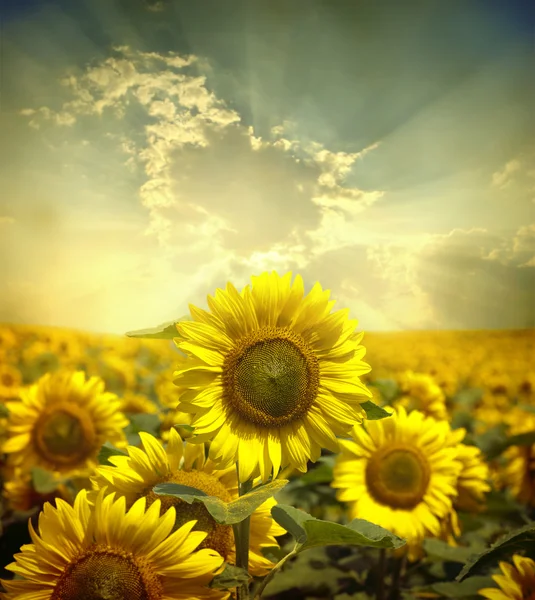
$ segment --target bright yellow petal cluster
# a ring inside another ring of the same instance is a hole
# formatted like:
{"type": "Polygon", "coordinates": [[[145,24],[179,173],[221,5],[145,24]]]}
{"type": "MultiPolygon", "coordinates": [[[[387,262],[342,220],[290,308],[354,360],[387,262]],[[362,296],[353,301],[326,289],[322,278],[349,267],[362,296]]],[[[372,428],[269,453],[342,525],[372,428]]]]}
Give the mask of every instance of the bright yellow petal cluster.
{"type": "Polygon", "coordinates": [[[402,405],[409,411],[415,409],[438,420],[444,420],[448,419],[448,413],[446,408],[444,392],[437,384],[432,376],[424,373],[416,373],[412,371],[406,371],[400,375],[398,380],[401,396],[395,401],[394,406],[402,405]]]}
{"type": "Polygon", "coordinates": [[[535,561],[527,557],[523,557],[519,555],[513,555],[513,565],[506,562],[500,562],[499,565],[503,575],[497,575],[491,576],[500,588],[485,588],[478,591],[479,595],[490,600],[531,600],[535,595],[535,561]]]}
{"type": "Polygon", "coordinates": [[[462,467],[449,426],[446,422],[434,420],[415,410],[408,414],[403,407],[398,407],[394,415],[378,421],[366,421],[364,425],[355,427],[353,431],[354,440],[342,440],[342,454],[337,458],[332,486],[338,489],[337,499],[349,503],[350,518],[361,518],[378,524],[406,539],[410,560],[417,558],[422,540],[427,536],[441,536],[441,521],[451,512],[457,492],[456,486],[462,467]]]}
{"type": "MultiPolygon", "coordinates": [[[[177,524],[193,518],[198,519],[194,530],[206,531],[208,535],[200,547],[209,547],[219,552],[229,564],[235,564],[236,557],[233,530],[231,526],[217,524],[202,504],[195,503],[191,505],[171,496],[157,496],[151,489],[159,483],[177,483],[199,489],[228,503],[238,498],[237,470],[233,467],[223,470],[217,470],[213,462],[205,457],[204,444],[184,444],[176,430],[170,429],[169,442],[165,449],[159,441],[148,433],[140,432],[143,448],[127,446],[128,456],[113,456],[108,459],[114,466],[99,466],[92,481],[95,490],[105,488],[125,497],[127,508],[140,497],[145,496],[149,505],[157,499],[161,500],[162,515],[169,507],[173,507],[177,515],[177,524]]],[[[279,546],[274,538],[286,532],[271,518],[270,509],[277,503],[271,497],[251,515],[250,535],[249,570],[255,576],[265,575],[274,565],[262,555],[262,547],[279,546]]]]}
{"type": "Polygon", "coordinates": [[[195,414],[192,420],[198,442],[211,440],[210,457],[224,469],[238,461],[240,481],[246,481],[259,474],[265,480],[289,464],[305,473],[308,460],[318,460],[322,446],[336,452],[339,448],[337,435],[346,435],[354,424],[362,420],[364,413],[361,404],[372,396],[359,377],[371,369],[362,359],[366,351],[360,344],[363,335],[355,333],[356,321],[348,320],[347,309],[332,312],[334,301],[329,300],[329,293],[316,283],[306,296],[301,277],[292,278],[290,273],[280,276],[274,272],[252,278],[252,284],[239,292],[229,283],[225,290],[218,289],[213,297],[208,297],[209,312],[190,306],[193,321],[178,323],[177,347],[189,356],[179,364],[174,380],[180,392],[178,409],[195,414]]]}
{"type": "Polygon", "coordinates": [[[223,563],[223,558],[211,549],[195,550],[207,534],[191,530],[196,522],[190,521],[172,533],[176,516],[173,508],[161,516],[158,500],[146,509],[146,499],[141,498],[126,512],[124,498],[115,499],[113,494],[99,493],[94,508],[89,504],[85,490],[78,494],[72,507],[58,498],[56,507],[47,503],[39,517],[39,533],[35,532],[30,522],[31,544],[23,546],[8,569],[22,578],[2,582],[7,592],[0,595],[5,600],[77,600],[85,598],[127,598],[134,600],[222,599],[229,595],[206,587],[223,563]]]}
{"type": "Polygon", "coordinates": [[[120,410],[120,401],[115,395],[104,391],[104,382],[96,376],[87,380],[83,372],[66,372],[62,371],[45,375],[35,384],[20,391],[20,400],[5,403],[9,412],[7,428],[8,438],[3,445],[2,451],[11,455],[11,464],[27,471],[37,466],[53,472],[72,473],[92,468],[98,464],[97,455],[104,442],[109,441],[116,445],[124,445],[126,441],[122,430],[129,422],[120,410]]]}

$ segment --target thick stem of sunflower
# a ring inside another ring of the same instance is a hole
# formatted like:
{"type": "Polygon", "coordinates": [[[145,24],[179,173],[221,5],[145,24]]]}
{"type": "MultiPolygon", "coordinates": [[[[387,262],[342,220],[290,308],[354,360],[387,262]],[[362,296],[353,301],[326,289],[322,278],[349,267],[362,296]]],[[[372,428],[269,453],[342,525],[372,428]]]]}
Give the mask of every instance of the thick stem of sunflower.
{"type": "Polygon", "coordinates": [[[275,575],[280,570],[287,560],[291,558],[297,554],[297,545],[290,553],[285,556],[275,565],[273,567],[270,572],[266,575],[256,591],[255,595],[253,600],[260,600],[261,595],[268,584],[272,579],[275,575]]]}
{"type": "Polygon", "coordinates": [[[378,574],[376,590],[376,600],[385,600],[385,583],[384,583],[386,572],[386,551],[383,547],[379,552],[378,574]]]}
{"type": "Polygon", "coordinates": [[[397,559],[394,571],[393,570],[392,583],[390,593],[389,600],[397,600],[401,597],[401,593],[402,579],[405,571],[406,565],[407,555],[403,554],[401,558],[397,559]]]}
{"type": "MultiPolygon", "coordinates": [[[[236,566],[240,567],[248,571],[250,520],[250,516],[243,521],[233,526],[236,549],[236,566]]],[[[249,600],[249,584],[246,582],[237,588],[237,600],[249,600]]],[[[250,480],[243,483],[239,482],[239,493],[240,497],[251,490],[254,482],[250,480]]],[[[239,481],[239,468],[237,464],[238,478],[239,481]]]]}

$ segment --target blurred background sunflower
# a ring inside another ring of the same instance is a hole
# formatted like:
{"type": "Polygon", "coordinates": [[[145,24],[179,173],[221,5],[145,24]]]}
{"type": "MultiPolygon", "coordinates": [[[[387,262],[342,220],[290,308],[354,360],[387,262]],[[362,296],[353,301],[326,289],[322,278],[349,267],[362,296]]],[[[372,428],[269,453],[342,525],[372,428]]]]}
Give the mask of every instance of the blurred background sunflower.
{"type": "Polygon", "coordinates": [[[62,372],[45,375],[35,384],[21,391],[19,400],[5,403],[9,413],[7,428],[8,439],[4,443],[2,451],[9,454],[9,463],[29,472],[33,467],[41,467],[53,472],[73,474],[86,471],[97,465],[97,455],[104,442],[109,441],[117,445],[124,445],[126,441],[122,430],[129,423],[120,410],[120,401],[115,395],[105,391],[104,383],[98,376],[87,379],[83,372],[62,372]]]}

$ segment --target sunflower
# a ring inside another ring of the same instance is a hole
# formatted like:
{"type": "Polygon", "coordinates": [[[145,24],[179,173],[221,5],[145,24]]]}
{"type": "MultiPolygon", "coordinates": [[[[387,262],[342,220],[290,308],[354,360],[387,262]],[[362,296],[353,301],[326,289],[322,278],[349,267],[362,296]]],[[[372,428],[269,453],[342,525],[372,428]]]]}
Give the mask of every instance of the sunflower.
{"type": "MultiPolygon", "coordinates": [[[[498,475],[498,486],[509,488],[516,499],[521,502],[535,507],[535,444],[510,446],[503,454],[506,464],[501,470],[498,475]]],[[[535,432],[535,414],[524,412],[524,416],[522,420],[515,423],[510,427],[509,434],[512,436],[531,432],[535,432]]]]}
{"type": "Polygon", "coordinates": [[[59,497],[70,503],[74,497],[74,495],[67,486],[59,481],[56,489],[46,494],[42,494],[36,491],[33,485],[31,474],[16,468],[10,469],[4,475],[5,480],[2,493],[8,507],[14,511],[28,511],[36,507],[40,507],[45,503],[59,497]]]}
{"type": "Polygon", "coordinates": [[[380,421],[366,421],[366,428],[362,425],[353,428],[354,440],[342,440],[342,453],[337,458],[332,486],[338,489],[337,496],[339,500],[349,503],[350,518],[361,518],[378,524],[406,539],[410,560],[417,558],[423,537],[437,537],[441,535],[441,520],[450,513],[456,493],[456,484],[462,464],[457,460],[457,451],[451,438],[449,425],[444,421],[436,421],[416,410],[408,414],[401,405],[392,416],[380,421]]]}
{"type": "Polygon", "coordinates": [[[120,399],[121,404],[120,408],[123,413],[136,414],[155,414],[159,412],[158,406],[143,394],[137,394],[127,390],[120,399]]]}
{"type": "Polygon", "coordinates": [[[316,283],[305,297],[302,278],[297,276],[292,284],[290,272],[281,277],[275,272],[252,278],[252,287],[247,285],[240,294],[230,282],[224,290],[218,289],[214,297],[208,296],[209,312],[190,305],[192,320],[177,323],[179,336],[175,341],[179,349],[187,355],[179,364],[174,380],[180,391],[178,410],[196,413],[192,421],[198,442],[211,440],[210,457],[223,468],[238,462],[240,481],[246,481],[259,474],[266,481],[272,471],[275,478],[281,467],[291,464],[305,473],[308,460],[317,461],[323,446],[335,452],[340,448],[336,435],[344,435],[366,415],[360,404],[372,396],[358,377],[371,369],[362,359],[366,351],[360,344],[363,335],[355,333],[356,321],[348,319],[348,310],[331,311],[335,302],[329,300],[330,292],[316,283]]]}
{"type": "Polygon", "coordinates": [[[446,420],[448,416],[445,403],[445,396],[442,390],[430,375],[423,373],[416,373],[412,371],[407,371],[399,375],[399,385],[401,393],[401,397],[395,400],[395,405],[403,405],[408,411],[416,409],[438,420],[446,420]]]}
{"type": "MultiPolygon", "coordinates": [[[[194,518],[198,520],[194,530],[206,531],[208,535],[200,547],[212,548],[221,554],[228,563],[235,564],[235,544],[232,526],[217,524],[201,503],[190,505],[175,497],[156,495],[151,489],[159,483],[170,482],[194,487],[228,502],[239,498],[236,468],[232,467],[224,470],[216,470],[212,461],[205,458],[204,444],[184,444],[176,429],[170,429],[169,442],[165,451],[160,442],[148,433],[140,432],[144,449],[127,446],[128,456],[113,456],[108,459],[115,466],[101,466],[96,469],[96,475],[92,477],[93,487],[97,490],[104,487],[125,497],[127,506],[132,505],[139,497],[146,497],[149,506],[157,499],[161,500],[162,515],[172,505],[176,511],[176,527],[194,518]]],[[[262,555],[261,547],[277,546],[276,537],[286,532],[274,522],[270,513],[271,507],[277,503],[270,498],[251,515],[250,536],[249,571],[254,575],[265,575],[274,565],[262,555]]]]}
{"type": "MultiPolygon", "coordinates": [[[[459,443],[456,447],[457,451],[457,460],[461,463],[462,467],[457,482],[457,490],[458,494],[454,502],[456,509],[467,512],[475,513],[484,510],[485,494],[489,492],[491,488],[488,482],[490,476],[488,466],[484,461],[480,448],[459,443]]],[[[465,434],[465,430],[455,430],[462,432],[463,438],[465,434]]]]}
{"type": "Polygon", "coordinates": [[[154,600],[219,599],[229,596],[206,587],[214,576],[214,571],[222,566],[223,560],[215,551],[207,549],[194,552],[206,535],[201,532],[191,531],[196,522],[190,521],[172,533],[175,516],[173,508],[161,516],[158,500],[146,510],[146,498],[141,498],[126,512],[124,498],[114,499],[114,494],[99,493],[94,508],[89,505],[85,490],[77,495],[73,507],[60,499],[56,500],[57,508],[47,502],[39,518],[39,535],[29,526],[33,544],[22,546],[21,551],[7,568],[24,579],[1,581],[8,593],[0,595],[5,600],[72,600],[106,598],[116,600],[154,600]]]}
{"type": "Polygon", "coordinates": [[[169,433],[171,429],[176,428],[183,439],[188,439],[192,437],[194,433],[179,425],[190,425],[192,417],[192,413],[185,413],[175,410],[169,410],[160,412],[160,421],[161,421],[159,433],[162,440],[167,441],[169,438],[169,433]]]}
{"type": "Polygon", "coordinates": [[[505,562],[500,562],[499,565],[503,575],[497,575],[491,576],[500,588],[486,588],[479,590],[478,594],[490,600],[533,600],[535,597],[535,562],[531,558],[525,557],[515,554],[512,558],[514,564],[510,564],[505,562]]]}
{"type": "Polygon", "coordinates": [[[44,375],[37,383],[21,391],[20,400],[6,403],[9,413],[7,430],[9,437],[3,446],[3,452],[10,453],[12,463],[26,471],[36,466],[52,471],[69,473],[93,467],[97,464],[97,455],[103,443],[107,440],[116,445],[126,445],[122,430],[129,422],[119,410],[120,402],[116,396],[104,391],[104,382],[96,376],[87,380],[83,372],[59,372],[44,375]]]}
{"type": "Polygon", "coordinates": [[[462,465],[456,484],[457,494],[453,501],[453,506],[448,517],[442,520],[442,532],[440,537],[452,545],[456,545],[455,538],[459,538],[462,533],[457,511],[476,513],[485,510],[485,494],[489,492],[491,488],[488,482],[490,477],[488,465],[484,462],[483,457],[479,448],[461,443],[466,434],[466,430],[461,428],[451,432],[451,443],[456,444],[457,454],[456,458],[462,465]]]}
{"type": "Polygon", "coordinates": [[[10,399],[14,399],[18,396],[19,390],[22,385],[22,376],[19,370],[15,366],[5,363],[0,363],[0,401],[4,402],[10,399]]]}

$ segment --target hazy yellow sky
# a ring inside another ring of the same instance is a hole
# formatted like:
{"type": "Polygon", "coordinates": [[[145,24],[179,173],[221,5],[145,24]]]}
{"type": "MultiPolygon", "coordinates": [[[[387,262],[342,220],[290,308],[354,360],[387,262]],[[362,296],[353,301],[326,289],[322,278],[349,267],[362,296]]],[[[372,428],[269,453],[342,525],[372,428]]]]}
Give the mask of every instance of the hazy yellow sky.
{"type": "Polygon", "coordinates": [[[188,302],[205,305],[205,297],[230,279],[239,287],[262,270],[301,272],[308,287],[319,280],[367,331],[427,328],[502,328],[535,326],[535,151],[532,12],[524,1],[386,1],[382,3],[303,0],[292,2],[179,2],[100,0],[41,2],[22,0],[8,7],[3,27],[0,197],[0,321],[64,326],[114,333],[155,325],[186,314],[188,302]]]}

